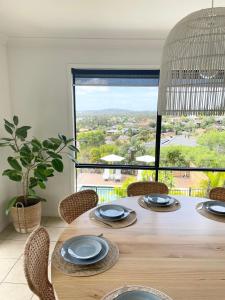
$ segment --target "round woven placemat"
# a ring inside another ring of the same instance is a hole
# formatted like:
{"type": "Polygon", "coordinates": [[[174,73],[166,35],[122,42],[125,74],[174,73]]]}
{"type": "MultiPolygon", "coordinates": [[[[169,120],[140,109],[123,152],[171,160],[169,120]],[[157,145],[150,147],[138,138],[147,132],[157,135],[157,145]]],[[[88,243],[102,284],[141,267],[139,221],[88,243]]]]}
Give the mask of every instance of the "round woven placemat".
{"type": "Polygon", "coordinates": [[[205,203],[203,202],[196,204],[196,209],[199,214],[211,220],[225,223],[225,216],[222,216],[216,215],[207,211],[204,207],[203,204],[205,203]]]}
{"type": "Polygon", "coordinates": [[[127,218],[124,219],[119,221],[115,221],[111,222],[106,220],[101,220],[96,217],[95,213],[95,209],[89,213],[89,218],[93,221],[102,226],[108,227],[110,228],[117,229],[127,227],[135,223],[137,219],[135,211],[131,211],[127,218]]]}
{"type": "Polygon", "coordinates": [[[67,275],[73,276],[84,277],[96,275],[102,273],[106,271],[115,265],[119,258],[119,250],[116,244],[113,243],[107,239],[104,239],[108,242],[109,246],[109,251],[106,257],[101,261],[97,263],[91,265],[85,266],[76,265],[71,263],[66,262],[62,257],[60,253],[63,242],[59,242],[56,246],[52,255],[52,263],[55,268],[64,273],[67,275]]]}
{"type": "Polygon", "coordinates": [[[160,206],[157,207],[153,205],[149,204],[149,205],[145,203],[143,196],[138,199],[138,201],[139,205],[144,208],[150,210],[158,212],[170,212],[175,211],[179,209],[180,209],[181,206],[179,201],[177,199],[176,202],[174,204],[174,205],[167,206],[163,207],[158,207],[160,206]]]}
{"type": "Polygon", "coordinates": [[[172,300],[172,298],[171,298],[162,292],[155,289],[149,287],[137,286],[125,286],[120,288],[116,290],[115,290],[104,296],[101,300],[112,300],[117,298],[115,297],[117,297],[125,292],[131,291],[135,291],[138,290],[147,292],[151,293],[156,296],[160,297],[161,300],[172,300]]]}

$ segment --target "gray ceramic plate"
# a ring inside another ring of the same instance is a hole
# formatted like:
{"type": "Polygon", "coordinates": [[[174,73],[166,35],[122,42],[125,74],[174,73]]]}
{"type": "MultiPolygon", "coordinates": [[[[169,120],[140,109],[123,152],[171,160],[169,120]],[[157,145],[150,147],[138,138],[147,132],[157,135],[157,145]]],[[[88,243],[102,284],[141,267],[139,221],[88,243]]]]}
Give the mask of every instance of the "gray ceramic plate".
{"type": "Polygon", "coordinates": [[[112,218],[121,218],[124,214],[124,208],[122,206],[113,204],[107,204],[99,207],[99,212],[102,217],[111,219],[112,218]]]}
{"type": "Polygon", "coordinates": [[[130,212],[129,210],[128,210],[124,207],[123,206],[124,212],[125,213],[121,216],[117,218],[110,218],[104,217],[101,215],[99,209],[100,211],[101,206],[95,209],[95,216],[100,220],[106,221],[106,220],[111,222],[124,220],[125,219],[129,216],[130,212]]]}
{"type": "Polygon", "coordinates": [[[162,298],[153,294],[149,292],[143,291],[127,291],[115,298],[115,300],[162,300],[162,298]]]}
{"type": "Polygon", "coordinates": [[[157,206],[169,206],[174,204],[176,200],[173,198],[167,195],[161,194],[150,194],[152,195],[148,195],[144,196],[144,200],[147,204],[151,204],[157,206]]]}
{"type": "Polygon", "coordinates": [[[225,203],[224,203],[221,201],[208,201],[204,203],[204,207],[210,212],[218,215],[222,215],[225,216],[225,203]]]}
{"type": "Polygon", "coordinates": [[[95,257],[87,259],[79,259],[70,255],[68,251],[69,248],[71,244],[77,237],[72,238],[68,240],[62,245],[61,250],[61,255],[65,261],[66,261],[73,264],[80,265],[90,265],[98,262],[104,259],[108,253],[109,249],[109,246],[106,240],[102,238],[95,236],[90,236],[85,236],[91,238],[94,240],[98,241],[101,245],[102,248],[98,255],[95,256],[95,257]]]}
{"type": "Polygon", "coordinates": [[[89,259],[94,257],[98,255],[100,252],[102,248],[102,244],[97,240],[92,238],[93,237],[81,236],[76,238],[71,242],[71,243],[68,248],[68,252],[70,255],[79,259],[89,259]]]}

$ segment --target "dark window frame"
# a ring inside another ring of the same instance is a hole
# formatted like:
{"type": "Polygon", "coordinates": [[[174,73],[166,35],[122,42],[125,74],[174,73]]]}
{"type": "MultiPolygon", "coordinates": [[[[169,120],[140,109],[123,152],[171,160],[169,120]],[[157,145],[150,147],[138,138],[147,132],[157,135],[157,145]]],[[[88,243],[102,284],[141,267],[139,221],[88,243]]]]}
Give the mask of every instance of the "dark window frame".
{"type": "MultiPolygon", "coordinates": [[[[171,167],[173,166],[166,167],[160,166],[160,156],[161,134],[162,117],[157,112],[156,129],[155,156],[155,165],[150,166],[146,165],[114,164],[103,164],[105,163],[100,164],[82,163],[75,163],[75,167],[78,169],[80,168],[87,169],[91,168],[92,169],[121,169],[144,170],[155,170],[155,180],[158,181],[158,177],[159,171],[202,171],[221,172],[225,172],[225,168],[207,168],[195,167],[197,168],[191,167],[171,167]]],[[[149,76],[159,79],[160,71],[155,69],[156,70],[121,70],[91,69],[76,69],[72,68],[72,79],[73,79],[72,83],[73,89],[72,88],[73,96],[74,118],[74,125],[75,145],[76,143],[76,135],[77,137],[76,124],[77,119],[76,116],[76,106],[75,87],[76,89],[75,82],[75,77],[78,72],[85,76],[98,75],[102,77],[112,75],[118,74],[118,78],[121,75],[132,75],[149,76]]]]}

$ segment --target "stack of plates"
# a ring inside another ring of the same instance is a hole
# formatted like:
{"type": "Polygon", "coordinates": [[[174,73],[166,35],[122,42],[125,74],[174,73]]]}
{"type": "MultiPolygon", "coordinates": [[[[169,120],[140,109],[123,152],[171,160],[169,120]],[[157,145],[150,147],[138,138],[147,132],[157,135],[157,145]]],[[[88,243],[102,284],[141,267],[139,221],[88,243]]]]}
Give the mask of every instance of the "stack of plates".
{"type": "Polygon", "coordinates": [[[111,204],[107,204],[105,205],[99,206],[95,211],[95,216],[99,219],[110,221],[118,221],[126,219],[129,216],[130,212],[127,208],[120,205],[111,204]]]}
{"type": "Polygon", "coordinates": [[[96,263],[104,259],[108,253],[109,249],[109,246],[107,242],[103,238],[95,236],[87,235],[86,236],[82,236],[74,237],[66,241],[63,245],[61,249],[61,255],[64,259],[66,261],[73,264],[82,265],[88,265],[96,263]]]}
{"type": "Polygon", "coordinates": [[[225,203],[221,201],[205,201],[203,205],[205,209],[211,213],[218,215],[224,216],[225,218],[225,203]]]}
{"type": "Polygon", "coordinates": [[[159,207],[162,207],[174,205],[176,201],[177,200],[167,195],[161,194],[150,194],[152,195],[148,195],[144,196],[144,200],[147,205],[151,205],[159,207]]]}

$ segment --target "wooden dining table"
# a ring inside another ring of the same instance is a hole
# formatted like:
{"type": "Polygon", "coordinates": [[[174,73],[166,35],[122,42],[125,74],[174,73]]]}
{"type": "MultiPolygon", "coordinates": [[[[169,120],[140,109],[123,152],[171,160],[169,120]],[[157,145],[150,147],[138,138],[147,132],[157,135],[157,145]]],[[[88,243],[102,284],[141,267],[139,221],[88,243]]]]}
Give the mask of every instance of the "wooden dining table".
{"type": "Polygon", "coordinates": [[[172,212],[156,212],[142,208],[137,201],[139,197],[129,197],[120,199],[112,203],[121,204],[135,210],[137,215],[137,222],[129,227],[118,229],[108,228],[89,219],[89,212],[84,213],[65,229],[58,241],[64,241],[74,236],[86,234],[92,234],[97,235],[101,234],[118,245],[120,253],[119,260],[112,268],[105,272],[94,276],[86,277],[75,277],[66,275],[58,270],[52,265],[51,270],[51,276],[53,285],[59,300],[79,299],[86,300],[98,300],[111,291],[125,285],[138,285],[151,287],[159,290],[167,294],[174,300],[220,300],[225,299],[225,223],[214,221],[199,214],[196,210],[196,204],[207,199],[179,196],[175,196],[180,202],[181,208],[172,212]]]}

